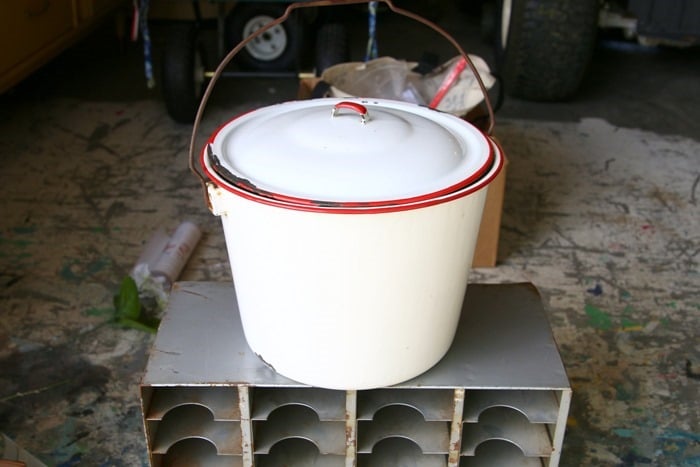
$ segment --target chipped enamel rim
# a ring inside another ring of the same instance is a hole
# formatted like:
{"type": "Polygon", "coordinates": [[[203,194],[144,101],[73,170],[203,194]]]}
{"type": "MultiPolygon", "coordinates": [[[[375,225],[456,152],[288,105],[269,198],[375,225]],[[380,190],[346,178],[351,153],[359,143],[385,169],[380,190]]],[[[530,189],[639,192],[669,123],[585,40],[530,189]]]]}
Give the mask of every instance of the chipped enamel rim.
{"type": "Polygon", "coordinates": [[[494,155],[492,165],[483,177],[471,184],[458,190],[443,195],[421,200],[393,205],[378,205],[374,206],[362,205],[351,206],[353,205],[334,203],[324,203],[320,204],[308,202],[296,203],[264,196],[238,187],[227,182],[216,173],[207,157],[206,148],[202,150],[200,157],[201,166],[208,177],[216,186],[236,196],[258,203],[285,209],[301,211],[337,214],[374,214],[405,211],[423,208],[452,201],[465,197],[486,187],[496,178],[503,168],[505,160],[503,149],[497,141],[488,136],[488,141],[494,155]]]}

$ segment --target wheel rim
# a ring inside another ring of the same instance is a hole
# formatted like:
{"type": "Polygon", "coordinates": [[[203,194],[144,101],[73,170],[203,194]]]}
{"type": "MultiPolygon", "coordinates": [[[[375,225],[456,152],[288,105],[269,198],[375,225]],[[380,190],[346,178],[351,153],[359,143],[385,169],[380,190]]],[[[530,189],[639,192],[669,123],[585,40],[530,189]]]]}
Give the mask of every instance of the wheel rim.
{"type": "MultiPolygon", "coordinates": [[[[287,46],[288,41],[286,31],[281,25],[277,25],[255,39],[246,46],[246,50],[253,58],[263,61],[271,61],[281,56],[284,52],[287,46]]],[[[265,15],[259,15],[250,19],[245,25],[243,29],[243,38],[247,37],[267,24],[275,18],[265,15]]]]}
{"type": "Polygon", "coordinates": [[[505,50],[508,40],[509,30],[511,18],[512,8],[512,0],[502,0],[501,15],[500,39],[501,43],[501,48],[505,50]]]}

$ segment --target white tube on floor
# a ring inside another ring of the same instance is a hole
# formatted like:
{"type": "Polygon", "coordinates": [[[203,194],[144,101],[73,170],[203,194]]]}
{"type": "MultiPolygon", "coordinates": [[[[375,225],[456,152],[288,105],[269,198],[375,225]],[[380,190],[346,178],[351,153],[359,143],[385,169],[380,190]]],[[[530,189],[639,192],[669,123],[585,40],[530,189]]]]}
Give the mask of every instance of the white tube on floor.
{"type": "Polygon", "coordinates": [[[143,269],[145,265],[149,271],[155,266],[162,253],[170,241],[170,238],[163,229],[158,229],[151,237],[145,245],[140,256],[139,257],[134,266],[134,270],[143,269]]]}
{"type": "Polygon", "coordinates": [[[171,237],[154,266],[151,272],[152,276],[158,276],[163,277],[169,287],[178,278],[188,260],[201,237],[201,232],[197,225],[189,221],[185,221],[179,225],[171,237]]]}

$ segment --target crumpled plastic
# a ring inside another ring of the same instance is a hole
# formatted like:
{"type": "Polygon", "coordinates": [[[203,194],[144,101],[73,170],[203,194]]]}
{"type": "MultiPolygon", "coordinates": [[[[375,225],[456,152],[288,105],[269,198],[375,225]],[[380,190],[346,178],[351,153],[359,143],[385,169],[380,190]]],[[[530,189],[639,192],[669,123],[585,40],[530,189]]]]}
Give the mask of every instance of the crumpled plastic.
{"type": "MultiPolygon", "coordinates": [[[[418,63],[387,57],[382,57],[366,62],[348,62],[335,65],[326,69],[321,76],[322,80],[330,85],[330,94],[334,97],[360,97],[393,99],[423,105],[430,104],[451,73],[464,57],[456,56],[424,75],[414,71],[418,63]]],[[[480,104],[484,99],[484,95],[470,67],[465,67],[450,86],[435,108],[461,117],[480,104]]],[[[468,55],[488,91],[496,81],[491,73],[488,65],[480,56],[468,55]]]]}

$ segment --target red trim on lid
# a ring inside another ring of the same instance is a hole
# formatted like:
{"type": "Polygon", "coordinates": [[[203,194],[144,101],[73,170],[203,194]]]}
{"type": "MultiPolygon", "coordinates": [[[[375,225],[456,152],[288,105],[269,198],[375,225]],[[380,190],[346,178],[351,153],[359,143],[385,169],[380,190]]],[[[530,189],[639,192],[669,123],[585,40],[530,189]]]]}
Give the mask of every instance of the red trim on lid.
{"type": "MultiPolygon", "coordinates": [[[[441,189],[437,191],[411,197],[379,201],[339,201],[317,200],[292,196],[257,188],[254,184],[246,179],[246,183],[230,183],[224,180],[214,171],[210,173],[203,161],[207,145],[213,145],[216,138],[223,129],[236,120],[256,110],[252,109],[237,115],[217,128],[208,139],[201,154],[200,162],[208,177],[218,185],[232,192],[228,187],[234,187],[254,195],[253,199],[258,200],[255,196],[259,196],[280,202],[286,206],[292,204],[296,206],[307,205],[312,208],[338,206],[353,209],[366,207],[371,208],[386,206],[393,210],[396,205],[410,204],[424,202],[458,191],[470,185],[486,174],[492,168],[495,157],[491,138],[478,128],[474,127],[487,143],[489,153],[484,164],[466,178],[454,184],[441,189]]],[[[350,101],[342,101],[335,104],[333,108],[348,108],[361,114],[363,110],[366,117],[367,108],[361,104],[350,101]]],[[[431,111],[439,112],[436,108],[431,111]]],[[[465,119],[465,123],[470,124],[465,119]]]]}
{"type": "Polygon", "coordinates": [[[211,181],[221,188],[239,197],[262,204],[287,209],[299,211],[339,214],[377,214],[403,211],[423,208],[452,201],[466,196],[487,187],[501,171],[505,162],[505,155],[499,143],[487,136],[492,157],[494,145],[498,149],[500,156],[497,160],[497,167],[493,168],[493,163],[489,168],[490,174],[472,187],[465,187],[463,191],[458,190],[449,196],[440,196],[418,200],[414,202],[391,205],[376,205],[360,204],[352,207],[349,203],[315,203],[310,200],[303,200],[305,203],[292,203],[272,198],[264,197],[225,182],[214,172],[209,169],[205,161],[206,155],[206,144],[200,154],[200,163],[204,171],[211,181]]]}

